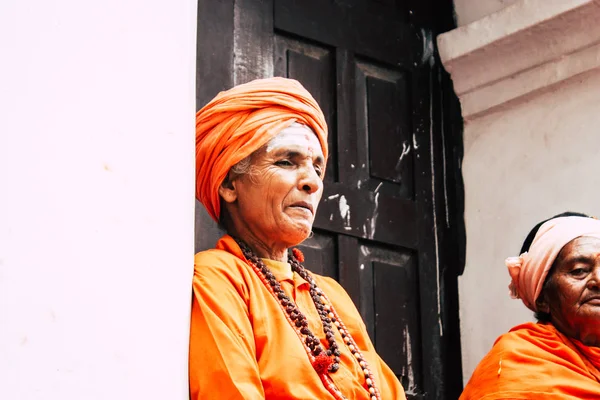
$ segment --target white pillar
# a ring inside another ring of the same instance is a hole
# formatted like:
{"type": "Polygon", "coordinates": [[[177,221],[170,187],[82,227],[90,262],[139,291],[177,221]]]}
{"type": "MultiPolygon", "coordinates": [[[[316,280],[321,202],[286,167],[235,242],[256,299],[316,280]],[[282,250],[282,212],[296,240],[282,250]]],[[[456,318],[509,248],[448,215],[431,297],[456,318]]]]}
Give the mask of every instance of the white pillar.
{"type": "Polygon", "coordinates": [[[195,57],[196,2],[192,0],[108,0],[91,2],[78,0],[4,0],[0,5],[0,47],[2,51],[0,81],[0,400],[187,399],[187,361],[190,290],[193,270],[195,57]]]}

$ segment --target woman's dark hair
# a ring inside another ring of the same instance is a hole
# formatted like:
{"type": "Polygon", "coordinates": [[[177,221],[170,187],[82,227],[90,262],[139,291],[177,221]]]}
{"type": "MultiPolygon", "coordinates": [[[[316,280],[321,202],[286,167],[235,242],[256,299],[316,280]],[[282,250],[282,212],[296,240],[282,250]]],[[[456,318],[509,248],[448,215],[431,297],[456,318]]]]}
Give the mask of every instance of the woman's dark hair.
{"type": "MultiPolygon", "coordinates": [[[[568,211],[556,215],[552,217],[540,222],[534,226],[527,236],[521,248],[520,254],[528,251],[540,227],[546,222],[555,218],[564,217],[570,217],[574,216],[579,217],[584,217],[591,218],[591,216],[581,213],[568,211]]],[[[538,322],[551,322],[551,316],[549,313],[538,311],[534,315],[538,322]]],[[[546,288],[552,274],[555,268],[555,263],[554,263],[548,273],[543,284],[542,293],[546,288]]]]}

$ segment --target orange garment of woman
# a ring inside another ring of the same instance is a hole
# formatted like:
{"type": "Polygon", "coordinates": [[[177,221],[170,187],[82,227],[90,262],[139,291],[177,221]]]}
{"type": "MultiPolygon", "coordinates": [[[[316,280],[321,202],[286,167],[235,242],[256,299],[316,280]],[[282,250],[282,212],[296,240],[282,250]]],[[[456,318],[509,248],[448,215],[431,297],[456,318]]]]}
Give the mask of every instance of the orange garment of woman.
{"type": "MultiPolygon", "coordinates": [[[[264,399],[333,399],[332,394],[326,389],[311,363],[303,345],[277,302],[245,259],[237,243],[229,236],[224,236],[217,244],[216,249],[198,253],[195,260],[194,293],[191,324],[190,367],[191,400],[208,399],[230,400],[239,399],[253,400],[264,399]]],[[[318,285],[328,296],[370,366],[383,400],[405,400],[403,388],[389,367],[380,359],[368,337],[364,324],[352,301],[338,283],[331,279],[313,274],[318,285]]],[[[318,336],[323,346],[327,346],[321,321],[309,292],[309,284],[286,263],[263,259],[275,276],[288,296],[295,301],[299,309],[306,315],[310,330],[318,336]]],[[[346,346],[340,346],[341,369],[329,376],[347,399],[370,400],[362,370],[346,346]]],[[[342,338],[336,329],[336,340],[342,344],[342,338]]]]}
{"type": "Polygon", "coordinates": [[[541,323],[527,323],[515,327],[509,332],[499,337],[491,350],[480,363],[474,372],[459,400],[493,400],[508,399],[553,400],[600,399],[600,349],[587,346],[558,332],[553,325],[541,323]]]}

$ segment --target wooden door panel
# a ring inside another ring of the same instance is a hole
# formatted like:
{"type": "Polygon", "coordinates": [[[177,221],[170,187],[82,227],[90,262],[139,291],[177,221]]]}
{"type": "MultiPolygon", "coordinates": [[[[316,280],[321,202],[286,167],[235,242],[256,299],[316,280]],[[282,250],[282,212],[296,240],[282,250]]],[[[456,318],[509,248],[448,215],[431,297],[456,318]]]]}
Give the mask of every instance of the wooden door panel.
{"type": "Polygon", "coordinates": [[[398,185],[395,189],[400,197],[413,200],[414,196],[413,175],[413,158],[410,119],[410,96],[407,85],[407,74],[386,68],[377,67],[360,62],[357,66],[357,81],[365,85],[365,95],[359,98],[364,101],[367,112],[367,126],[363,128],[368,132],[368,152],[370,177],[387,181],[398,185]]]}
{"type": "Polygon", "coordinates": [[[410,250],[389,248],[367,242],[359,242],[358,255],[361,284],[361,311],[368,323],[368,327],[379,354],[401,380],[406,388],[422,389],[421,348],[421,335],[419,301],[419,290],[416,252],[410,250]]]}
{"type": "Polygon", "coordinates": [[[299,247],[303,252],[305,259],[304,265],[311,271],[320,275],[330,277],[339,281],[339,271],[337,259],[338,248],[337,243],[337,235],[327,232],[322,232],[316,231],[314,236],[304,241],[299,247]]]}
{"type": "Polygon", "coordinates": [[[418,388],[423,388],[421,358],[421,334],[419,312],[419,292],[416,257],[414,253],[392,254],[392,262],[372,261],[374,278],[375,338],[381,356],[400,379],[408,392],[416,392],[418,388]]]}
{"type": "Polygon", "coordinates": [[[400,23],[407,20],[408,14],[405,9],[407,2],[379,2],[371,0],[338,0],[334,1],[314,0],[276,0],[274,10],[274,24],[276,28],[309,39],[335,47],[351,49],[357,54],[386,62],[392,65],[410,65],[421,56],[422,44],[414,39],[421,36],[412,25],[400,23]]]}
{"type": "Polygon", "coordinates": [[[316,217],[315,227],[384,243],[407,247],[415,247],[418,241],[418,237],[416,207],[414,202],[405,200],[383,191],[384,184],[371,190],[367,189],[360,189],[355,185],[347,185],[340,183],[327,183],[324,192],[316,217]]]}

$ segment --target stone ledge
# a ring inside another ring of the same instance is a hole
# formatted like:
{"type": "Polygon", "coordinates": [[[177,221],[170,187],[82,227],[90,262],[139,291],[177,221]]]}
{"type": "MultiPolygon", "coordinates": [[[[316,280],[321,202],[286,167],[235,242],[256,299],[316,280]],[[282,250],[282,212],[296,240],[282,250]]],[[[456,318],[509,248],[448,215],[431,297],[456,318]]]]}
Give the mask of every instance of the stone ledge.
{"type": "Polygon", "coordinates": [[[470,24],[440,35],[437,40],[442,63],[451,75],[455,90],[461,101],[463,118],[467,121],[527,100],[572,78],[596,69],[600,67],[600,0],[521,0],[500,11],[470,24]]]}

